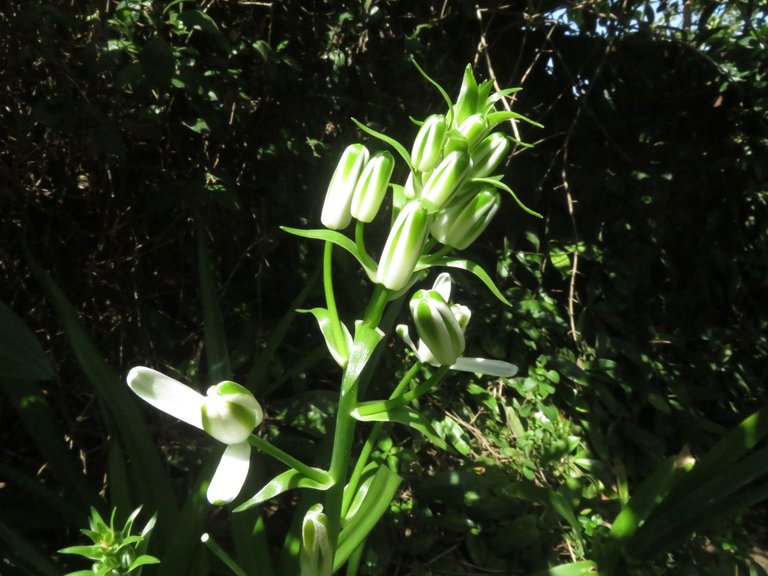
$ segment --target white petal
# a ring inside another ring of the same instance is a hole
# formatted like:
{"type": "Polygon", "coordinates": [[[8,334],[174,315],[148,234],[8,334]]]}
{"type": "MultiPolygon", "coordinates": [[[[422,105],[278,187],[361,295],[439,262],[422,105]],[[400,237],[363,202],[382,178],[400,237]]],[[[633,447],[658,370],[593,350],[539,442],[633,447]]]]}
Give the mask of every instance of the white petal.
{"type": "Polygon", "coordinates": [[[152,369],[144,367],[133,367],[128,374],[127,381],[130,388],[145,401],[164,412],[202,430],[202,417],[201,410],[205,397],[193,389],[172,378],[152,369]]]}
{"type": "Polygon", "coordinates": [[[443,271],[435,280],[432,289],[435,290],[442,296],[446,303],[450,301],[450,297],[452,285],[452,279],[449,273],[443,271]]]}
{"type": "Polygon", "coordinates": [[[508,362],[482,358],[472,358],[460,357],[450,369],[483,374],[496,377],[511,377],[518,373],[518,367],[508,362]]]}
{"type": "Polygon", "coordinates": [[[209,485],[207,492],[207,498],[210,503],[217,505],[224,505],[235,499],[239,493],[246,479],[250,462],[250,445],[247,441],[242,443],[228,445],[209,485]]]}

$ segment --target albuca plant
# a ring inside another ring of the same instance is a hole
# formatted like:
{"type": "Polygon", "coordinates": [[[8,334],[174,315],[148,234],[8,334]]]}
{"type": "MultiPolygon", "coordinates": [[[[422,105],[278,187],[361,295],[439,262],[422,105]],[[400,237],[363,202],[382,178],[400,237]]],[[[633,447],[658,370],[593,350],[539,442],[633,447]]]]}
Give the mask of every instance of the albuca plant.
{"type": "Polygon", "coordinates": [[[92,563],[92,570],[83,570],[70,573],[66,576],[86,576],[90,575],[105,576],[140,576],[143,565],[156,564],[160,561],[153,556],[144,553],[149,543],[149,536],[155,524],[156,515],[150,519],[139,534],[132,534],[133,524],[142,508],[135,509],[125,523],[122,529],[115,529],[116,508],[112,513],[108,525],[97,511],[92,508],[89,520],[89,529],[80,530],[92,540],[93,544],[68,547],[59,551],[62,553],[76,555],[89,559],[92,563]]]}
{"type": "Polygon", "coordinates": [[[459,269],[474,275],[505,305],[509,305],[482,266],[453,253],[470,246],[487,227],[500,206],[501,192],[513,193],[499,175],[513,138],[496,129],[507,120],[528,120],[511,111],[497,111],[496,104],[514,89],[493,92],[491,79],[478,84],[468,65],[455,103],[440,86],[419,70],[440,91],[448,107],[444,115],[432,115],[420,124],[410,151],[400,143],[355,121],[362,131],[393,149],[371,152],[361,143],[350,144],[343,153],[330,182],[320,218],[324,228],[308,230],[284,228],[287,233],[324,242],[324,306],[301,311],[314,315],[331,356],[340,368],[339,394],[331,457],[324,463],[303,463],[256,433],[264,415],[258,400],[245,388],[229,380],[210,387],[205,395],[149,367],[134,367],[126,378],[131,389],[151,405],[203,431],[227,446],[207,490],[208,501],[221,506],[238,499],[248,473],[253,448],[289,467],[234,508],[236,512],[249,509],[293,488],[317,493],[301,525],[302,550],[297,560],[302,574],[322,576],[337,572],[362,545],[391,502],[400,483],[395,463],[379,464],[369,459],[384,423],[409,425],[443,448],[446,444],[427,419],[414,408],[414,401],[439,386],[451,369],[498,377],[512,377],[518,368],[502,359],[465,358],[465,330],[472,314],[467,306],[451,302],[452,278],[448,272],[439,273],[430,288],[418,287],[433,268],[459,269]],[[412,339],[408,324],[398,325],[396,331],[407,346],[398,347],[406,360],[412,350],[412,364],[400,381],[388,387],[388,399],[365,399],[372,357],[386,336],[381,323],[386,306],[407,296],[413,287],[410,310],[417,337],[412,339]],[[334,297],[333,252],[340,247],[357,260],[371,284],[370,300],[356,319],[342,319],[334,297]],[[374,221],[390,218],[390,227],[384,245],[373,252],[365,242],[365,226],[374,221]],[[355,429],[360,422],[373,423],[365,444],[354,451],[355,429]],[[392,181],[398,155],[408,170],[403,185],[392,181]],[[354,221],[354,234],[344,233],[354,221]]]}

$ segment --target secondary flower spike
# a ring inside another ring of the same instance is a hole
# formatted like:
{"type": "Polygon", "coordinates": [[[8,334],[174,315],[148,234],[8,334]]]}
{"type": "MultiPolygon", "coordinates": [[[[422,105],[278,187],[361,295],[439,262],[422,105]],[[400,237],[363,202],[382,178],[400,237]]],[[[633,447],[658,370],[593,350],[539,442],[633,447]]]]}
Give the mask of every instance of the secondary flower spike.
{"type": "Polygon", "coordinates": [[[326,194],[321,216],[321,221],[324,226],[330,229],[339,230],[346,228],[351,223],[351,204],[356,185],[364,166],[368,161],[369,153],[366,147],[361,144],[353,144],[346,148],[334,172],[326,194]]]}
{"type": "Polygon", "coordinates": [[[411,300],[411,310],[420,338],[417,346],[410,337],[408,326],[403,324],[396,326],[396,332],[412,350],[420,362],[437,366],[441,365],[448,366],[454,370],[466,371],[498,377],[513,377],[517,372],[517,366],[504,361],[481,358],[469,358],[461,356],[465,346],[464,334],[471,315],[469,308],[457,304],[449,305],[452,283],[451,274],[441,273],[436,279],[431,290],[419,290],[411,300]]]}
{"type": "Polygon", "coordinates": [[[250,462],[250,446],[248,438],[252,432],[263,420],[263,411],[259,403],[247,389],[233,382],[225,381],[209,388],[205,396],[178,381],[155,370],[145,367],[134,367],[127,375],[128,386],[140,397],[154,407],[189,424],[206,432],[227,446],[207,490],[207,497],[210,503],[221,505],[228,503],[236,498],[246,479],[250,462]]]}

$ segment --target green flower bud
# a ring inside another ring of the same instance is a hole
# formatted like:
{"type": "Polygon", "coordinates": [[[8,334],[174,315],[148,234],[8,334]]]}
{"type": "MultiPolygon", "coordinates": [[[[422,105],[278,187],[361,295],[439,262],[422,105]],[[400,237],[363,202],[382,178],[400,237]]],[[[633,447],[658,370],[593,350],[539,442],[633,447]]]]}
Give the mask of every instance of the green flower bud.
{"type": "Polygon", "coordinates": [[[332,576],[333,568],[333,555],[328,535],[327,518],[323,511],[322,505],[318,504],[311,506],[304,518],[302,526],[302,544],[300,556],[300,576],[332,576]]]}
{"type": "Polygon", "coordinates": [[[506,157],[509,150],[510,144],[508,139],[502,134],[497,132],[489,135],[472,151],[473,166],[471,171],[470,178],[478,178],[485,177],[492,175],[497,168],[506,157]]]}
{"type": "Polygon", "coordinates": [[[423,172],[427,172],[433,169],[438,163],[440,159],[447,128],[446,120],[444,116],[440,115],[432,115],[427,118],[417,134],[411,153],[411,158],[413,166],[416,170],[423,172]]]}
{"type": "Polygon", "coordinates": [[[410,302],[410,309],[420,338],[423,343],[430,351],[436,363],[446,366],[452,366],[463,352],[465,347],[464,331],[451,308],[438,290],[422,290],[416,292],[410,302]]]}
{"type": "Polygon", "coordinates": [[[455,126],[461,126],[467,118],[478,111],[478,86],[472,71],[471,65],[467,65],[465,69],[464,75],[459,95],[453,109],[454,113],[454,117],[453,121],[455,126]]]}
{"type": "Polygon", "coordinates": [[[454,202],[436,214],[430,230],[432,236],[443,244],[462,250],[470,246],[488,226],[501,204],[501,197],[499,193],[493,186],[487,185],[475,194],[454,202]]]}
{"type": "Polygon", "coordinates": [[[418,201],[410,201],[401,210],[391,228],[380,258],[377,271],[377,281],[390,290],[398,291],[404,288],[408,283],[423,249],[429,228],[429,217],[418,201]]]}
{"type": "Polygon", "coordinates": [[[362,222],[371,222],[377,214],[387,189],[394,167],[394,159],[391,153],[387,151],[375,153],[365,166],[357,182],[352,199],[351,208],[351,215],[362,222]]]}
{"type": "Polygon", "coordinates": [[[356,185],[362,170],[369,157],[369,151],[361,144],[354,144],[347,147],[343,153],[333,175],[326,194],[321,216],[321,223],[329,229],[340,230],[347,227],[351,220],[351,204],[356,185]]]}
{"type": "Polygon", "coordinates": [[[468,148],[472,148],[486,132],[488,128],[488,123],[484,114],[473,114],[466,119],[460,126],[458,132],[466,138],[468,148]]]}
{"type": "Polygon", "coordinates": [[[208,389],[206,397],[202,404],[202,425],[204,430],[216,439],[226,444],[237,444],[245,441],[250,435],[254,428],[260,424],[263,419],[263,411],[259,403],[247,389],[231,381],[224,381],[208,389]]]}
{"type": "Polygon", "coordinates": [[[454,151],[447,155],[444,159],[432,173],[423,188],[419,200],[426,211],[430,214],[436,212],[447,203],[463,181],[472,165],[469,155],[461,151],[454,151]]]}

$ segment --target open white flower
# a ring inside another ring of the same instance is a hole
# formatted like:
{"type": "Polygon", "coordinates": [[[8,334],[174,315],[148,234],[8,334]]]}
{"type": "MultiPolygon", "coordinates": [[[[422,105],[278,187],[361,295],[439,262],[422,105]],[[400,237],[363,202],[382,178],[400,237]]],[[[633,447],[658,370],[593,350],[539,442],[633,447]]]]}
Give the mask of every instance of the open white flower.
{"type": "Polygon", "coordinates": [[[420,337],[417,345],[411,338],[407,325],[401,324],[396,327],[396,332],[413,351],[420,362],[436,366],[449,365],[451,369],[488,375],[498,377],[513,377],[517,372],[517,366],[504,361],[481,358],[471,358],[460,356],[464,349],[464,332],[471,316],[469,308],[457,304],[449,305],[452,282],[450,273],[442,273],[437,277],[430,291],[419,290],[411,301],[411,309],[420,337]]]}
{"type": "Polygon", "coordinates": [[[251,447],[248,441],[251,431],[263,421],[263,411],[259,403],[247,389],[233,382],[225,381],[209,388],[205,396],[190,387],[155,370],[145,367],[133,367],[127,377],[128,386],[140,397],[153,406],[189,424],[206,432],[227,446],[207,490],[207,498],[211,503],[219,505],[227,504],[237,497],[245,481],[249,468],[251,447]]]}

